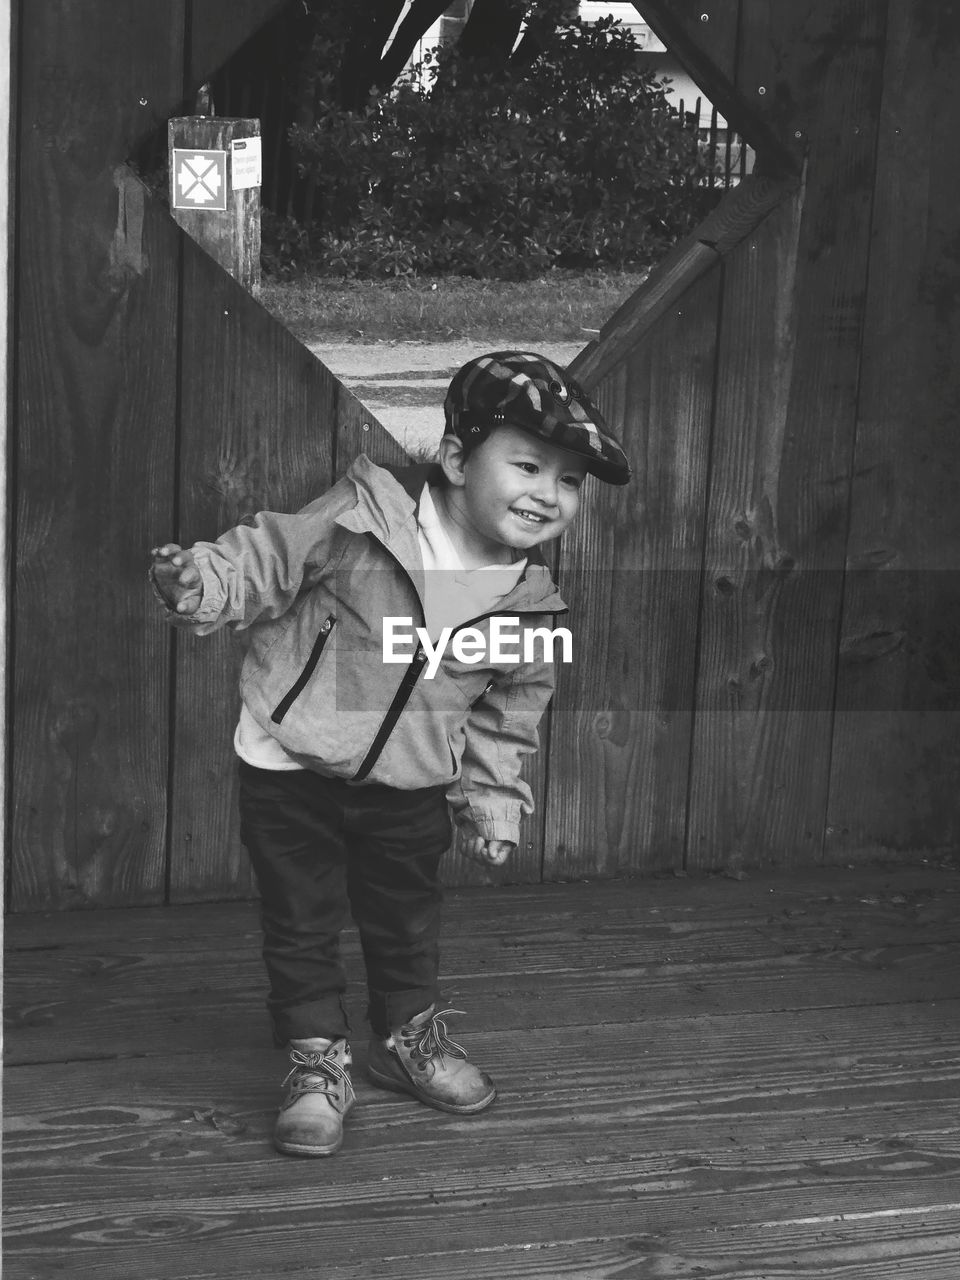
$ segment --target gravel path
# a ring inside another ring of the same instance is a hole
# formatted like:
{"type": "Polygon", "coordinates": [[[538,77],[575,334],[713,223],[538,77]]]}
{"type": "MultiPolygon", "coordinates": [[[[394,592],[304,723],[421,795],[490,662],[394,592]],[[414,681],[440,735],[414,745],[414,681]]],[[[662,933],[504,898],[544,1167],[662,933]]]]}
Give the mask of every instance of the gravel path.
{"type": "MultiPolygon", "coordinates": [[[[451,377],[462,364],[491,347],[470,343],[375,343],[311,344],[310,348],[337,377],[347,385],[406,449],[413,450],[433,446],[441,436],[443,424],[442,403],[451,377]]],[[[527,348],[545,355],[562,365],[567,365],[586,343],[534,343],[527,348]]],[[[521,350],[522,344],[510,344],[521,350]]]]}

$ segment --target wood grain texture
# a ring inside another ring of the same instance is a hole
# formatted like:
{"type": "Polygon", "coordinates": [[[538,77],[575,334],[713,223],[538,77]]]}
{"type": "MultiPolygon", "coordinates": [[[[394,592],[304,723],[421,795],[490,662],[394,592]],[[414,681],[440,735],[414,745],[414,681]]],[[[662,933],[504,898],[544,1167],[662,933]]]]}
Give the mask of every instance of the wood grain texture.
{"type": "MultiPolygon", "coordinates": [[[[446,1002],[470,1014],[466,1024],[454,1019],[454,1032],[470,1040],[472,1027],[496,1024],[525,1037],[530,1029],[581,1025],[588,1007],[590,1025],[604,1025],[641,1017],[648,1023],[677,1013],[678,988],[685,993],[684,1010],[690,1017],[742,1017],[762,1010],[771,976],[775,972],[781,1008],[799,1011],[841,1007],[854,1008],[903,999],[908,992],[925,1001],[960,998],[960,977],[955,942],[939,944],[779,955],[773,960],[734,959],[711,970],[703,960],[686,964],[628,961],[607,967],[529,972],[515,965],[484,973],[465,972],[449,948],[445,954],[441,982],[446,1002]]],[[[153,1022],[144,1027],[138,1007],[141,984],[118,982],[107,964],[103,981],[87,979],[40,998],[40,992],[11,1006],[10,1025],[23,1047],[15,1061],[34,1062],[55,1028],[70,1049],[57,1051],[63,1056],[117,1058],[132,1054],[187,1053],[203,1036],[252,1048],[270,1040],[265,1005],[266,986],[254,947],[237,957],[236,978],[213,966],[209,980],[198,975],[187,989],[172,991],[165,985],[151,1005],[153,1022]],[[100,1017],[101,1025],[90,1025],[91,1013],[100,1017]]],[[[366,1027],[362,1017],[366,993],[361,965],[349,965],[347,999],[358,1028],[366,1027]]],[[[145,972],[155,973],[157,965],[144,966],[145,972]]]]}
{"type": "Polygon", "coordinates": [[[120,163],[132,138],[181,72],[182,4],[161,11],[139,0],[115,14],[88,15],[72,4],[48,2],[25,7],[21,16],[19,236],[15,354],[17,398],[13,462],[16,478],[14,556],[12,893],[11,907],[157,901],[163,892],[164,752],[168,638],[152,627],[143,564],[152,524],[169,513],[174,432],[175,268],[159,252],[163,228],[142,187],[120,163]]]}
{"type": "Polygon", "coordinates": [[[169,176],[169,196],[171,215],[180,227],[247,290],[255,295],[259,294],[261,279],[261,195],[259,186],[235,187],[233,143],[248,139],[260,139],[260,121],[256,119],[229,119],[195,116],[170,118],[167,130],[169,176]],[[201,206],[177,208],[181,167],[173,164],[174,149],[185,150],[223,151],[226,155],[224,210],[206,209],[201,206]]]}
{"type": "Polygon", "coordinates": [[[705,583],[701,617],[702,645],[687,858],[691,867],[774,859],[793,863],[821,857],[825,820],[836,657],[847,513],[846,483],[852,459],[868,254],[883,15],[857,7],[859,27],[820,80],[820,118],[801,197],[776,212],[727,259],[705,583]]]}
{"type": "MultiPolygon", "coordinates": [[[[357,439],[361,422],[371,456],[395,458],[400,448],[325,366],[187,237],[182,235],[183,271],[181,382],[181,491],[178,520],[184,544],[210,538],[266,509],[295,511],[329,487],[345,461],[340,442],[357,439]]],[[[249,896],[251,881],[245,853],[239,845],[233,735],[239,708],[237,682],[241,652],[229,634],[206,637],[177,636],[176,705],[172,791],[171,895],[181,901],[249,896]]]]}
{"type": "MultiPolygon", "coordinates": [[[[798,172],[800,148],[789,131],[779,130],[766,107],[767,84],[755,79],[757,67],[751,65],[749,74],[744,75],[745,50],[759,47],[765,53],[770,44],[761,36],[755,45],[751,33],[758,27],[769,38],[769,12],[772,5],[776,8],[775,24],[779,27],[791,22],[790,5],[782,0],[713,0],[707,5],[698,0],[649,0],[642,8],[643,16],[732,128],[746,139],[756,152],[758,171],[781,176],[798,172]]],[[[785,83],[776,87],[788,95],[794,86],[785,83]]]]}
{"type": "MultiPolygon", "coordinates": [[[[960,879],[948,873],[948,865],[925,862],[915,866],[892,863],[850,867],[798,867],[787,877],[771,871],[692,877],[673,875],[613,881],[592,881],[586,893],[582,883],[555,883],[511,888],[490,894],[475,888],[450,892],[443,911],[453,937],[538,937],[556,932],[562,937],[590,938],[634,925],[671,940],[688,935],[707,939],[712,954],[723,931],[760,937],[774,925],[783,930],[785,948],[791,931],[810,936],[812,911],[821,925],[847,937],[865,911],[885,937],[901,933],[905,920],[935,921],[936,930],[954,920],[960,911],[960,879]]],[[[171,955],[185,950],[195,954],[255,944],[260,928],[254,902],[228,904],[95,910],[78,913],[41,912],[12,915],[5,922],[5,946],[10,953],[70,950],[78,955],[103,949],[145,949],[171,955]]]]}
{"type": "MultiPolygon", "coordinates": [[[[830,127],[824,111],[827,86],[837,67],[855,51],[862,68],[873,62],[878,82],[883,75],[882,60],[875,57],[885,44],[886,0],[806,0],[802,5],[786,0],[741,0],[736,85],[739,96],[762,121],[767,130],[799,159],[811,148],[817,148],[825,127],[830,127]]],[[[848,119],[851,128],[873,129],[870,115],[848,119]]]]}
{"type": "Polygon", "coordinates": [[[632,1277],[636,1280],[703,1275],[729,1280],[796,1274],[811,1280],[891,1280],[898,1273],[926,1280],[952,1280],[958,1243],[956,1185],[960,1148],[955,1102],[960,1076],[960,942],[957,868],[889,868],[784,875],[533,887],[452,894],[443,943],[475,988],[488,988],[465,1042],[499,1082],[497,1106],[467,1121],[373,1089],[364,1077],[364,1037],[355,1040],[358,1104],[349,1117],[344,1148],[333,1160],[306,1162],[278,1157],[268,1141],[285,1064],[251,1016],[250,973],[217,946],[251,924],[249,905],[78,913],[12,921],[7,976],[43,995],[57,954],[72,985],[101,953],[112,918],[123,946],[149,935],[171,965],[165,978],[128,966],[112,1001],[92,990],[83,1011],[86,1025],[105,1036],[95,1061],[71,1025],[54,1020],[25,1056],[27,1030],[15,1021],[7,1033],[5,1089],[5,1272],[16,1280],[144,1275],[154,1280],[271,1280],[278,1275],[388,1276],[414,1271],[432,1279],[632,1277]],[[575,922],[609,959],[633,914],[636,939],[666,924],[686,953],[662,962],[663,995],[648,1009],[642,984],[609,1022],[606,992],[575,922]],[[492,941],[508,923],[556,949],[556,970],[529,973],[523,1009],[489,969],[492,941]],[[824,1003],[794,1002],[785,962],[850,965],[824,1003]],[[739,997],[741,964],[756,971],[751,1008],[739,997]],[[924,912],[932,912],[941,941],[920,941],[924,912]],[[714,956],[721,935],[741,956],[714,956]],[[700,989],[706,982],[723,1000],[711,1008],[700,989]],[[884,983],[863,980],[871,966],[884,983]]]}
{"type": "MultiPolygon", "coordinates": [[[[738,882],[711,881],[707,892],[681,882],[676,893],[651,899],[647,882],[619,883],[616,905],[602,886],[568,886],[562,913],[549,907],[549,888],[452,893],[446,914],[441,974],[447,999],[470,1014],[466,1026],[508,1030],[581,1025],[587,1007],[592,1026],[642,1018],[645,1024],[679,1016],[741,1016],[761,1011],[772,973],[776,975],[779,1009],[807,1011],[898,1001],[907,992],[932,1000],[960,995],[956,877],[933,871],[912,883],[897,869],[891,879],[854,891],[807,884],[795,894],[784,893],[783,881],[768,876],[752,895],[738,882]]],[[[181,927],[165,935],[155,914],[115,913],[117,938],[103,936],[94,912],[50,921],[45,931],[24,916],[8,940],[5,1012],[10,1063],[41,1061],[56,1028],[58,1058],[111,1058],[168,1052],[177,1055],[212,1040],[253,1048],[267,1037],[259,932],[254,911],[246,907],[188,908],[181,927]],[[150,1020],[141,1017],[140,997],[152,991],[150,1020]],[[50,943],[60,925],[66,931],[63,946],[50,943]]],[[[358,1013],[364,1005],[363,971],[355,933],[348,929],[343,940],[351,1006],[358,1013]]]]}
{"type": "MultiPolygon", "coordinates": [[[[856,1220],[825,1214],[800,1223],[769,1222],[746,1227],[692,1229],[682,1234],[653,1236],[636,1230],[598,1240],[590,1237],[578,1242],[526,1242],[513,1246],[498,1246],[480,1260],[474,1250],[405,1259],[385,1257],[326,1267],[323,1274],[333,1280],[393,1280],[400,1264],[414,1265],[420,1280],[485,1280],[494,1266],[498,1280],[650,1280],[670,1276],[706,1276],[718,1280],[756,1280],[757,1276],[787,1275],[805,1280],[919,1280],[953,1280],[960,1237],[956,1231],[956,1209],[951,1205],[910,1212],[883,1211],[856,1220]]],[[[284,1270],[284,1280],[315,1280],[315,1268],[284,1270]]],[[[264,1271],[244,1269],[231,1273],[231,1280],[264,1280],[264,1271]]]]}
{"type": "Polygon", "coordinates": [[[288,0],[232,0],[228,11],[210,0],[196,0],[190,7],[192,21],[189,46],[190,62],[185,96],[189,98],[224,65],[231,55],[266,23],[289,5],[288,0]]]}
{"type": "Polygon", "coordinates": [[[890,5],[880,130],[847,565],[826,853],[831,860],[868,856],[878,850],[933,850],[955,847],[960,836],[956,795],[960,747],[960,671],[957,660],[960,625],[960,471],[956,441],[956,410],[960,364],[960,319],[956,306],[956,246],[960,231],[960,187],[955,166],[944,162],[960,124],[955,84],[960,44],[960,12],[926,10],[895,0],[890,5]]]}
{"type": "Polygon", "coordinates": [[[564,540],[561,586],[572,609],[568,623],[574,635],[574,663],[558,668],[558,689],[551,724],[544,873],[546,879],[679,867],[682,863],[696,647],[695,619],[697,607],[714,379],[714,361],[720,279],[718,269],[688,291],[597,392],[600,408],[628,454],[635,473],[629,486],[615,487],[592,483],[578,522],[564,540]]]}

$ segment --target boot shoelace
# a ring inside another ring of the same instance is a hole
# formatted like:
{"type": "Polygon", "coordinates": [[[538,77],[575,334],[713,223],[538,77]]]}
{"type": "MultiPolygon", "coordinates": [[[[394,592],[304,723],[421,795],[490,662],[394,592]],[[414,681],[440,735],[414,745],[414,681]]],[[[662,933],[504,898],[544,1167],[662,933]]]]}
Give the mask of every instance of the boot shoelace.
{"type": "Polygon", "coordinates": [[[449,1038],[444,1018],[448,1014],[461,1014],[465,1011],[453,1009],[445,1009],[434,1013],[424,1027],[412,1029],[404,1028],[401,1034],[404,1047],[411,1051],[411,1057],[422,1060],[417,1063],[422,1069],[430,1058],[438,1056],[442,1062],[445,1055],[463,1059],[467,1058],[466,1050],[460,1045],[449,1038]]]}
{"type": "Polygon", "coordinates": [[[294,1064],[284,1080],[282,1088],[291,1083],[290,1097],[288,1105],[306,1093],[322,1093],[338,1099],[340,1095],[339,1084],[350,1088],[350,1079],[345,1068],[334,1058],[317,1053],[306,1052],[290,1048],[290,1061],[294,1064]]]}

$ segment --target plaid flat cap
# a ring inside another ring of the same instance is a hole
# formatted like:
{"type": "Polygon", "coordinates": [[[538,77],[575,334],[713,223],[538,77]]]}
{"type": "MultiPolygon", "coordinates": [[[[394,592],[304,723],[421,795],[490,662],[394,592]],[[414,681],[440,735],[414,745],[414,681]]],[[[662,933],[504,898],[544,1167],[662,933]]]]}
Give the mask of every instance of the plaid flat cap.
{"type": "Polygon", "coordinates": [[[540,354],[513,351],[485,354],[466,363],[452,378],[444,404],[446,430],[462,439],[473,433],[485,435],[496,426],[511,425],[589,460],[587,471],[606,483],[621,485],[627,483],[632,475],[625,454],[585,392],[565,371],[540,354]]]}

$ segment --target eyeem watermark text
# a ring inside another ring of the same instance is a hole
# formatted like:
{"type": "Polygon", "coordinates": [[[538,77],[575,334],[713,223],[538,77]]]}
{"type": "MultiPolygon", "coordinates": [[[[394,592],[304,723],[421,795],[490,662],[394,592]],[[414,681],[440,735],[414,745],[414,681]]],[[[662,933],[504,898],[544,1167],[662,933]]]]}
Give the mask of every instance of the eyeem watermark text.
{"type": "Polygon", "coordinates": [[[493,663],[515,664],[541,660],[549,663],[554,661],[554,641],[560,640],[560,662],[572,663],[572,633],[566,628],[533,627],[521,631],[519,617],[496,617],[490,617],[488,633],[474,627],[443,627],[435,644],[424,627],[413,627],[412,617],[383,617],[382,662],[393,664],[409,664],[416,649],[421,647],[428,660],[423,678],[433,679],[448,645],[459,662],[471,665],[487,660],[493,663]]]}

